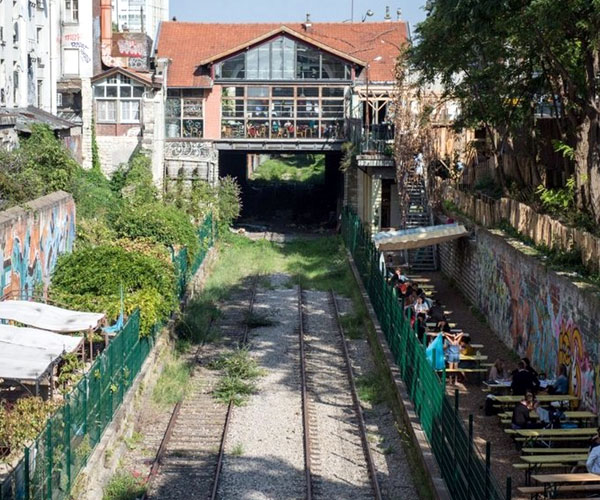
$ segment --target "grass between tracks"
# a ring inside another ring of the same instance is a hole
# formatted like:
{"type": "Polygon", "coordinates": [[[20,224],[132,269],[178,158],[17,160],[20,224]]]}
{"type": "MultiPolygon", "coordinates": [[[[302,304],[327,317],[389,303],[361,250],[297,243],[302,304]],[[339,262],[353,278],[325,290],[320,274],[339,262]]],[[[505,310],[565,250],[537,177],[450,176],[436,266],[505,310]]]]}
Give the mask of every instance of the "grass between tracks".
{"type": "Polygon", "coordinates": [[[147,487],[142,479],[133,475],[131,472],[126,471],[122,471],[115,474],[104,489],[102,500],[134,500],[141,497],[146,491],[147,487]]]}

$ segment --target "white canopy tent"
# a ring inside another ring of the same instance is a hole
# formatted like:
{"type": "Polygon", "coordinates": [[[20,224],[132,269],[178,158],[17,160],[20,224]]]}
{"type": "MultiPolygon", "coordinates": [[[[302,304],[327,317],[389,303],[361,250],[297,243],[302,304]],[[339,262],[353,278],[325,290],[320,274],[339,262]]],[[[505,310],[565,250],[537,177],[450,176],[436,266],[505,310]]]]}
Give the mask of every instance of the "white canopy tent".
{"type": "Polygon", "coordinates": [[[45,375],[54,362],[66,352],[72,352],[78,349],[84,337],[63,335],[33,328],[25,328],[6,325],[0,325],[0,378],[24,381],[37,381],[45,375]]]}
{"type": "Polygon", "coordinates": [[[69,333],[92,330],[96,329],[104,319],[105,315],[101,313],[82,312],[74,311],[36,302],[15,300],[7,300],[5,301],[0,301],[0,320],[6,320],[15,321],[32,327],[59,333],[69,333]]]}
{"type": "Polygon", "coordinates": [[[459,224],[443,224],[445,225],[428,226],[394,231],[380,232],[373,236],[373,240],[379,251],[394,251],[412,249],[438,244],[468,235],[469,233],[463,225],[459,224]]]}

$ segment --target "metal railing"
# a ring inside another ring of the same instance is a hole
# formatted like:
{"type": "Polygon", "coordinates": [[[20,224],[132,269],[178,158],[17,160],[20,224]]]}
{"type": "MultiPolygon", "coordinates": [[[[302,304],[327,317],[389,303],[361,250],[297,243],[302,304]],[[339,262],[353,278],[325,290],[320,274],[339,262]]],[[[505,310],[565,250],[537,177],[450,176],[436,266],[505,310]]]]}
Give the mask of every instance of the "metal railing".
{"type": "Polygon", "coordinates": [[[386,282],[384,270],[380,268],[379,254],[372,241],[371,236],[359,219],[350,209],[345,208],[342,219],[342,234],[346,245],[353,257],[376,314],[415,408],[452,497],[458,500],[511,500],[511,479],[507,477],[506,488],[501,487],[491,471],[490,444],[486,443],[486,457],[482,456],[473,444],[473,420],[469,418],[468,431],[458,411],[458,391],[453,402],[445,393],[445,372],[438,376],[427,359],[424,347],[405,312],[395,289],[386,282]]]}
{"type": "Polygon", "coordinates": [[[374,124],[364,129],[360,145],[361,153],[374,153],[387,154],[391,155],[393,150],[395,129],[393,124],[374,124]]]}
{"type": "MultiPolygon", "coordinates": [[[[45,428],[30,446],[25,448],[23,458],[0,486],[0,500],[68,500],[76,478],[101,438],[140,370],[146,358],[153,348],[163,325],[155,324],[149,336],[140,337],[140,312],[138,308],[129,318],[123,328],[114,338],[70,392],[65,395],[64,405],[46,422],[45,428]]],[[[198,232],[201,248],[193,263],[189,264],[185,247],[174,257],[179,297],[183,296],[189,278],[198,270],[215,238],[212,217],[210,214],[200,227],[198,232]]]]}

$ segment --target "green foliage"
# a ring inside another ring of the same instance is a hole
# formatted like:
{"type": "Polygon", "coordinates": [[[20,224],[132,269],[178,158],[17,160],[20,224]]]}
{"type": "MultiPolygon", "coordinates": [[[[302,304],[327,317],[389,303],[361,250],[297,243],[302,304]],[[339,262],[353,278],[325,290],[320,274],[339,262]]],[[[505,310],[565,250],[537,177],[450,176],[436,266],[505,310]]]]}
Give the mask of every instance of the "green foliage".
{"type": "Polygon", "coordinates": [[[303,155],[289,155],[275,157],[266,161],[258,167],[251,176],[251,181],[264,181],[287,184],[294,183],[323,184],[325,175],[325,155],[318,155],[307,154],[303,155]]]}
{"type": "Polygon", "coordinates": [[[42,430],[45,426],[47,418],[53,414],[57,407],[56,403],[49,401],[44,402],[41,398],[35,397],[27,397],[18,400],[17,402],[11,405],[4,402],[0,402],[0,448],[4,448],[8,449],[10,454],[15,453],[20,453],[27,442],[33,440],[42,430]]]}
{"type": "Polygon", "coordinates": [[[32,132],[30,137],[22,140],[21,147],[13,151],[0,150],[0,197],[3,201],[2,209],[29,201],[57,190],[63,190],[70,191],[73,178],[79,167],[67,150],[47,126],[37,124],[32,126],[32,132]]]}
{"type": "Polygon", "coordinates": [[[236,405],[241,405],[245,403],[250,395],[256,392],[256,387],[254,380],[264,374],[258,366],[255,360],[251,357],[246,349],[239,349],[233,353],[219,358],[213,361],[209,364],[209,368],[223,371],[223,376],[219,381],[213,392],[214,397],[225,403],[231,401],[236,405]]]}
{"type": "Polygon", "coordinates": [[[99,169],[84,170],[80,168],[75,171],[73,176],[71,189],[77,208],[78,219],[88,219],[101,220],[108,217],[112,214],[118,212],[120,208],[121,201],[111,189],[109,182],[99,169]]]}
{"type": "Polygon", "coordinates": [[[229,176],[220,179],[216,203],[216,216],[221,235],[225,229],[230,226],[235,219],[241,214],[241,193],[240,188],[236,180],[229,176]]]}
{"type": "Polygon", "coordinates": [[[126,205],[114,219],[113,226],[118,236],[131,239],[146,238],[169,247],[177,248],[186,246],[188,253],[188,257],[191,261],[199,249],[197,228],[191,221],[188,215],[180,211],[174,205],[165,205],[159,202],[136,205],[132,204],[126,205]]]}
{"type": "Polygon", "coordinates": [[[186,306],[182,314],[178,319],[175,325],[175,332],[178,338],[198,343],[205,341],[209,335],[209,329],[212,321],[219,316],[219,311],[214,300],[204,294],[193,298],[186,306]]]}
{"type": "Polygon", "coordinates": [[[357,393],[360,400],[370,403],[374,405],[381,403],[385,400],[385,381],[379,372],[370,372],[368,373],[357,377],[356,382],[357,393]]]}
{"type": "Polygon", "coordinates": [[[351,142],[344,142],[341,147],[342,153],[342,157],[340,163],[340,169],[343,173],[355,165],[357,152],[356,146],[351,142]]]}
{"type": "Polygon", "coordinates": [[[192,365],[180,358],[174,357],[167,361],[153,390],[152,397],[154,403],[161,408],[168,408],[181,401],[189,391],[189,382],[192,371],[192,365]]]}
{"type": "Polygon", "coordinates": [[[59,260],[53,275],[50,293],[54,299],[73,308],[105,312],[112,321],[118,316],[120,308],[120,286],[123,286],[125,297],[125,311],[130,314],[139,305],[141,312],[141,333],[147,335],[154,324],[164,321],[176,305],[174,269],[172,265],[153,257],[136,252],[130,252],[118,247],[105,245],[99,247],[78,249],[74,253],[62,256],[59,260]]]}
{"type": "Polygon", "coordinates": [[[96,136],[96,126],[95,121],[96,120],[92,119],[91,132],[91,139],[92,145],[91,143],[92,155],[92,169],[98,172],[101,172],[101,165],[99,153],[96,136]]]}
{"type": "Polygon", "coordinates": [[[62,358],[62,361],[59,366],[57,382],[61,389],[61,392],[66,392],[70,389],[69,385],[79,379],[81,375],[83,367],[83,364],[76,353],[65,353],[62,358]]]}
{"type": "Polygon", "coordinates": [[[573,176],[568,179],[564,188],[558,189],[550,189],[546,188],[542,185],[539,185],[536,190],[536,194],[538,195],[544,209],[554,214],[556,213],[560,214],[573,208],[575,204],[575,192],[576,186],[575,179],[573,176]]]}
{"type": "Polygon", "coordinates": [[[555,151],[563,155],[564,158],[571,160],[575,159],[575,149],[562,141],[557,140],[553,140],[552,143],[555,151]]]}
{"type": "Polygon", "coordinates": [[[112,185],[113,189],[117,189],[121,183],[120,190],[122,196],[133,204],[137,205],[152,203],[158,199],[158,191],[154,183],[151,168],[151,159],[145,154],[137,151],[130,160],[126,170],[116,177],[112,185]]]}
{"type": "Polygon", "coordinates": [[[135,500],[143,495],[147,491],[147,486],[139,476],[128,471],[119,471],[112,477],[106,487],[104,488],[102,500],[135,500]]]}
{"type": "Polygon", "coordinates": [[[486,176],[482,178],[475,184],[474,189],[494,199],[500,199],[503,193],[501,185],[494,179],[490,176],[486,176]]]}

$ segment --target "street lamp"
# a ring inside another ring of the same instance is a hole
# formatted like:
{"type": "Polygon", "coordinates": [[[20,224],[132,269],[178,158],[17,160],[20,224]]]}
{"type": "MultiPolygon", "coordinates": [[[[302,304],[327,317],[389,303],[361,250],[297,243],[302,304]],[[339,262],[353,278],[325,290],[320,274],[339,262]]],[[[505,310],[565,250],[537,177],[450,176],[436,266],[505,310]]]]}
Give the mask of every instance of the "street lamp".
{"type": "Polygon", "coordinates": [[[366,22],[365,21],[367,17],[371,17],[375,14],[374,13],[370,8],[369,11],[368,9],[362,19],[362,22],[366,22]]]}

